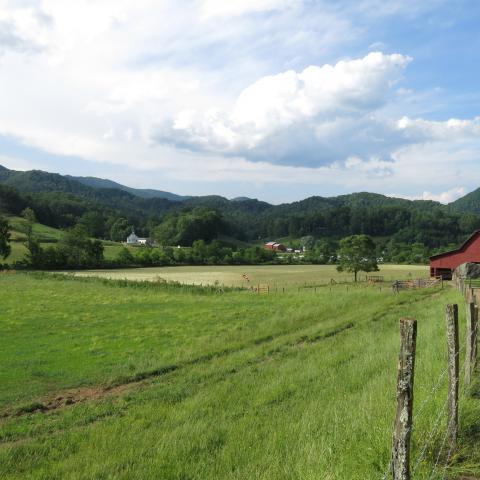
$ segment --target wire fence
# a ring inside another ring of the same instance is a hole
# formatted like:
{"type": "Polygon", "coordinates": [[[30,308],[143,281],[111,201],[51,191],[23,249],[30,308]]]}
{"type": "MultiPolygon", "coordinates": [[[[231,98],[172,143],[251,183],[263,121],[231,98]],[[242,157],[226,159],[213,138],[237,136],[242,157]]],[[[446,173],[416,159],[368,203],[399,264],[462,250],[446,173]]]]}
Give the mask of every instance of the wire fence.
{"type": "MultiPolygon", "coordinates": [[[[388,480],[393,473],[393,479],[416,478],[421,466],[427,458],[427,452],[434,459],[433,464],[427,470],[428,476],[420,478],[431,480],[436,478],[446,480],[448,473],[448,468],[456,447],[452,441],[447,448],[447,441],[452,428],[455,417],[451,414],[447,423],[445,431],[441,432],[448,409],[450,397],[446,397],[437,412],[429,430],[425,434],[424,441],[417,446],[417,453],[412,463],[412,467],[408,469],[411,475],[396,477],[393,466],[393,454],[383,470],[381,480],[388,480]]],[[[413,420],[406,434],[412,434],[414,430],[414,425],[418,425],[428,407],[434,400],[438,400],[438,396],[449,378],[448,373],[451,368],[449,364],[437,377],[430,391],[416,410],[413,420]]],[[[474,308],[471,312],[475,315],[474,327],[470,329],[465,342],[460,345],[453,358],[459,368],[459,357],[465,353],[462,365],[457,372],[464,372],[469,368],[475,369],[477,358],[473,358],[473,365],[469,364],[472,360],[469,356],[468,346],[472,344],[472,338],[476,342],[478,331],[478,309],[474,308]]],[[[453,283],[465,296],[467,303],[476,303],[477,296],[469,289],[465,287],[465,283],[457,280],[453,283]]],[[[464,380],[458,396],[458,400],[466,395],[468,388],[468,382],[464,380]]],[[[476,357],[476,347],[473,355],[476,357]]]]}

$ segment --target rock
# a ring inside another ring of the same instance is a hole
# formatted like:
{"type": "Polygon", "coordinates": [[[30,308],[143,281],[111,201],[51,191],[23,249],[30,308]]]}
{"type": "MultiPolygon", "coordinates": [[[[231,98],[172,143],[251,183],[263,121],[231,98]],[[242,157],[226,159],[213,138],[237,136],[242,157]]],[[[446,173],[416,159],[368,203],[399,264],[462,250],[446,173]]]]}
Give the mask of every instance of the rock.
{"type": "Polygon", "coordinates": [[[455,270],[456,275],[460,278],[466,278],[473,279],[480,278],[480,264],[472,263],[465,263],[461,265],[455,270]]]}

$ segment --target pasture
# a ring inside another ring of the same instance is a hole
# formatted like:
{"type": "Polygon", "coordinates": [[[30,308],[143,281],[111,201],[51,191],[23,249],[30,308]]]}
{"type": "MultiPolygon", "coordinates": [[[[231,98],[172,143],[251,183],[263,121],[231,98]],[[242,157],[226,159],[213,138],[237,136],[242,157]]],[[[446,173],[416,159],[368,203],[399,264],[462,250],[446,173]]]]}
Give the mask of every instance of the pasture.
{"type": "MultiPolygon", "coordinates": [[[[16,262],[20,262],[24,259],[28,252],[25,245],[26,239],[26,233],[28,226],[27,222],[23,217],[9,216],[8,220],[11,230],[11,253],[4,261],[12,266],[16,262]]],[[[36,222],[33,226],[33,232],[35,236],[39,241],[42,248],[56,245],[62,236],[62,230],[50,227],[36,222]]],[[[103,241],[104,249],[104,257],[108,260],[114,259],[125,246],[124,244],[111,241],[103,241]]],[[[133,253],[137,250],[133,247],[127,246],[127,248],[133,253]]]]}
{"type": "MultiPolygon", "coordinates": [[[[241,266],[188,266],[118,269],[110,270],[96,270],[77,272],[77,275],[86,276],[95,276],[113,279],[144,280],[154,281],[160,279],[188,284],[201,285],[211,285],[215,284],[238,287],[248,287],[260,284],[268,284],[272,287],[287,287],[318,286],[330,284],[331,278],[337,282],[353,282],[353,274],[345,273],[339,273],[334,265],[264,265],[256,266],[245,265],[241,266]],[[248,279],[244,278],[245,273],[248,279]]],[[[421,265],[380,265],[380,272],[372,272],[372,275],[382,275],[385,281],[391,281],[396,279],[425,278],[429,277],[429,267],[421,265]]],[[[358,275],[360,280],[366,279],[363,272],[358,275]]]]}
{"type": "MultiPolygon", "coordinates": [[[[395,296],[390,291],[363,284],[346,288],[341,285],[309,291],[258,296],[246,291],[215,293],[201,289],[167,288],[161,284],[116,282],[99,279],[33,274],[0,275],[0,338],[0,477],[7,479],[67,478],[72,479],[289,479],[360,480],[381,478],[389,457],[395,406],[396,369],[398,350],[398,318],[412,315],[419,320],[415,403],[424,405],[422,415],[414,421],[413,456],[417,457],[444,401],[446,385],[436,383],[446,364],[444,304],[460,302],[463,326],[463,306],[460,295],[452,289],[407,291],[395,296]]],[[[472,398],[462,401],[462,449],[450,473],[480,474],[478,455],[472,440],[478,433],[479,401],[472,398]]],[[[443,479],[443,470],[430,478],[441,436],[435,439],[416,471],[415,479],[443,479]]]]}

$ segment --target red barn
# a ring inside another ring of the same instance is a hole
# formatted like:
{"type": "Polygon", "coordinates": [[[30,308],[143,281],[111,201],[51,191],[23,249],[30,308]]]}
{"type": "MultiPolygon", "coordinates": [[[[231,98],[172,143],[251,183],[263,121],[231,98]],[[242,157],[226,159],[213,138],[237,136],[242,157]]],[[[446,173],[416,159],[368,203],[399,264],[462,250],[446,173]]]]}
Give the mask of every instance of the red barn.
{"type": "Polygon", "coordinates": [[[286,251],[286,247],[282,244],[275,242],[269,242],[265,244],[265,249],[269,250],[280,251],[286,251]]]}
{"type": "Polygon", "coordinates": [[[451,279],[453,271],[459,266],[464,263],[480,263],[480,231],[476,231],[459,249],[433,256],[430,259],[430,273],[432,277],[436,277],[440,276],[446,279],[451,279]]]}

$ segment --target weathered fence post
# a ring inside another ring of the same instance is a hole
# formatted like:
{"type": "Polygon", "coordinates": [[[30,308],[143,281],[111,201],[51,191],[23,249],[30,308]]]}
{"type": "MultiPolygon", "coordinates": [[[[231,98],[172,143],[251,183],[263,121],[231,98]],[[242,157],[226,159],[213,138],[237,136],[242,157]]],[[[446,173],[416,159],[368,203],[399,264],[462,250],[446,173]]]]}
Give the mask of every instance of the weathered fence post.
{"type": "Polygon", "coordinates": [[[403,317],[400,321],[400,330],[401,340],[398,367],[397,388],[397,410],[393,434],[392,463],[393,480],[410,480],[410,443],[412,427],[414,371],[416,346],[417,324],[416,320],[403,317]]]}
{"type": "Polygon", "coordinates": [[[473,372],[476,366],[477,354],[477,339],[478,317],[478,310],[473,302],[467,303],[466,316],[466,324],[467,328],[466,337],[465,366],[465,384],[470,385],[473,372]]]}
{"type": "Polygon", "coordinates": [[[447,305],[446,310],[447,332],[448,362],[449,381],[448,398],[448,436],[450,452],[453,452],[456,447],[458,434],[458,404],[459,382],[459,343],[458,320],[458,305],[447,305]]]}

